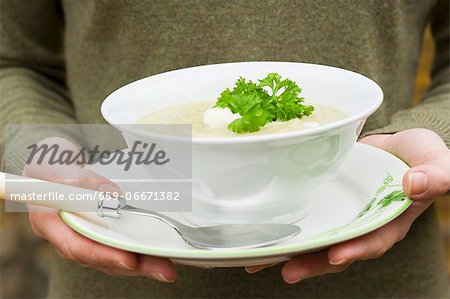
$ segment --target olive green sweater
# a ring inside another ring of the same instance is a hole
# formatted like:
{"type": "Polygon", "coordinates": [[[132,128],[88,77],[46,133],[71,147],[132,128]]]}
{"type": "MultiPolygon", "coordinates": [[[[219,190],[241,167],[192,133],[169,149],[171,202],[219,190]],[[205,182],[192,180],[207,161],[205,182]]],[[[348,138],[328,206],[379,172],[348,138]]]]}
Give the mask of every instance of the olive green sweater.
{"type": "MultiPolygon", "coordinates": [[[[367,0],[253,1],[135,0],[131,1],[109,0],[44,0],[28,1],[2,0],[0,22],[0,83],[2,136],[4,123],[101,123],[100,104],[109,93],[127,83],[143,77],[169,70],[196,65],[236,61],[269,60],[294,61],[326,64],[353,70],[374,79],[383,89],[386,99],[380,109],[368,120],[363,134],[390,133],[409,128],[423,127],[435,130],[450,146],[449,22],[449,0],[367,0]],[[424,26],[431,21],[437,53],[432,72],[432,84],[421,105],[412,108],[411,103],[424,26]]],[[[446,293],[442,262],[442,254],[433,211],[429,210],[416,222],[407,238],[378,260],[357,263],[344,273],[317,278],[292,286],[282,283],[278,267],[252,276],[240,269],[225,269],[205,270],[180,267],[179,281],[172,285],[165,285],[142,278],[107,277],[93,270],[88,270],[55,258],[49,295],[56,298],[131,297],[273,297],[439,297],[446,293]]]]}

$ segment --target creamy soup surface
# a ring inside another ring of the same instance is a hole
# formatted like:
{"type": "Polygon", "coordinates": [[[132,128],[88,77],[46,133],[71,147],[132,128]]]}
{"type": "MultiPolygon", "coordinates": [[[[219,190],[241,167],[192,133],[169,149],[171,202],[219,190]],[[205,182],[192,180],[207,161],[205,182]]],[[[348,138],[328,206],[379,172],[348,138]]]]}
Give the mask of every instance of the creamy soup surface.
{"type": "Polygon", "coordinates": [[[347,115],[343,112],[331,107],[317,104],[313,104],[314,108],[312,115],[304,117],[301,119],[293,119],[289,121],[281,122],[275,122],[269,123],[262,127],[260,131],[251,133],[236,134],[227,128],[227,126],[219,127],[210,127],[203,122],[203,113],[216,103],[213,101],[199,101],[170,107],[152,112],[138,119],[137,124],[192,124],[192,137],[231,137],[251,135],[270,134],[294,131],[305,129],[318,126],[336,121],[345,118],[347,115]]]}

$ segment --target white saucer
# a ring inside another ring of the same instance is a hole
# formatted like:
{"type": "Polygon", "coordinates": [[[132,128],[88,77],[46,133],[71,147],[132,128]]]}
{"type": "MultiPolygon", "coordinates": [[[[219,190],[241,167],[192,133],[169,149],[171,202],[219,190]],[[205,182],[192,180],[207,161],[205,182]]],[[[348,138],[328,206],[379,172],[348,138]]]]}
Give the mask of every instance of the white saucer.
{"type": "MultiPolygon", "coordinates": [[[[393,191],[401,191],[402,177],[409,168],[403,161],[392,155],[379,149],[358,143],[342,166],[335,178],[324,184],[313,194],[314,199],[310,213],[296,224],[302,228],[300,234],[289,240],[271,246],[253,249],[237,250],[222,250],[218,251],[197,249],[185,243],[176,232],[167,225],[157,220],[145,217],[124,215],[120,220],[99,217],[94,213],[78,213],[60,212],[62,219],[77,232],[98,242],[117,248],[139,253],[170,258],[175,262],[182,264],[209,267],[231,267],[273,263],[287,260],[296,255],[321,249],[337,243],[357,237],[381,227],[401,214],[411,204],[411,200],[402,194],[392,194],[393,191]],[[367,210],[364,214],[358,217],[362,210],[367,210]],[[385,197],[389,194],[398,196],[385,197]]],[[[109,165],[96,164],[89,168],[107,177],[109,165]]],[[[180,213],[165,213],[182,222],[187,223],[180,213]]]]}

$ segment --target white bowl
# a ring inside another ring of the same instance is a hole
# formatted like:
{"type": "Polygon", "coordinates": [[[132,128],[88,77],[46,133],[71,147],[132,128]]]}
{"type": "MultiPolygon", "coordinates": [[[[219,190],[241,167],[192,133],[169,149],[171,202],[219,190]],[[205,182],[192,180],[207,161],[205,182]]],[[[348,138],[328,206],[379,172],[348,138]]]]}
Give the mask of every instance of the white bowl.
{"type": "Polygon", "coordinates": [[[382,103],[383,95],[381,88],[372,80],[355,72],[328,66],[287,62],[241,62],[194,67],[172,71],[148,77],[129,84],[115,91],[106,98],[101,107],[102,114],[106,121],[122,130],[128,143],[137,138],[144,141],[151,138],[145,130],[134,130],[120,124],[133,124],[141,117],[152,111],[175,105],[209,99],[216,100],[224,89],[233,87],[239,75],[255,82],[273,71],[298,83],[308,104],[318,103],[337,108],[346,113],[348,117],[322,126],[284,133],[233,137],[192,138],[192,213],[185,213],[185,217],[195,224],[269,222],[292,223],[302,218],[308,213],[311,200],[309,193],[335,174],[354,144],[366,120],[382,103]]]}

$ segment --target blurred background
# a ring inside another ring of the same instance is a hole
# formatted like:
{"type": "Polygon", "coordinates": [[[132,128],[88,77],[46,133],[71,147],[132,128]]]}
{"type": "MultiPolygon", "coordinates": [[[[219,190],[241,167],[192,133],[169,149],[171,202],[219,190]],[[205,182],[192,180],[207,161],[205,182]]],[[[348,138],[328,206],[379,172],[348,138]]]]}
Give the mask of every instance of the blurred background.
{"type": "MultiPolygon", "coordinates": [[[[40,240],[34,236],[28,223],[27,214],[21,213],[4,213],[3,200],[0,204],[0,298],[42,298],[46,297],[49,259],[49,250],[53,250],[44,241],[40,240]]],[[[417,72],[416,87],[416,91],[413,100],[414,105],[418,105],[430,82],[430,78],[429,73],[434,51],[431,34],[429,29],[425,30],[421,61],[417,72]]],[[[447,257],[448,278],[450,283],[450,194],[437,199],[436,204],[438,208],[438,214],[441,227],[443,247],[445,246],[447,257]]]]}

